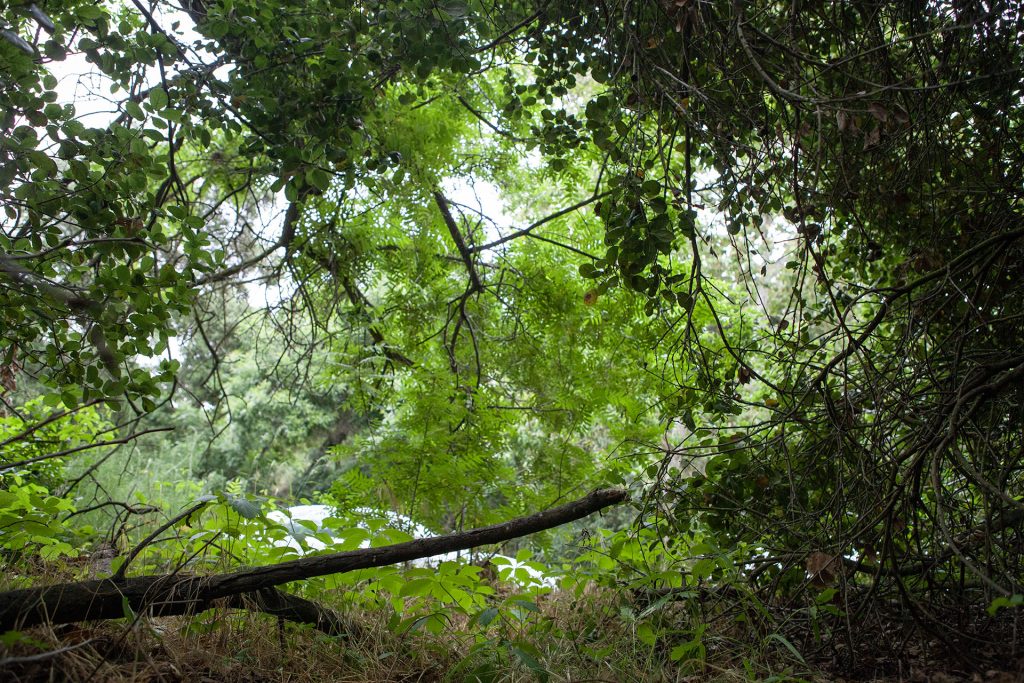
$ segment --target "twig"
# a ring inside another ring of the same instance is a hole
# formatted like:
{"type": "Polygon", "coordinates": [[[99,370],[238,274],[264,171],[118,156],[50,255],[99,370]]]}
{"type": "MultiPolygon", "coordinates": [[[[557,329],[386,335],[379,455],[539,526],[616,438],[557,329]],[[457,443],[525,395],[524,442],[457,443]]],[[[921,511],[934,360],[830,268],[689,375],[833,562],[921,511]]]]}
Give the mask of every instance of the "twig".
{"type": "Polygon", "coordinates": [[[0,465],[0,473],[16,468],[55,458],[68,456],[85,450],[128,443],[144,435],[161,432],[172,431],[174,427],[161,427],[134,433],[126,437],[76,447],[11,463],[0,465]]]}
{"type": "Polygon", "coordinates": [[[126,556],[123,562],[113,576],[113,580],[120,580],[124,578],[127,569],[129,565],[141,551],[156,539],[160,534],[180,521],[188,518],[200,510],[211,502],[207,500],[198,503],[180,513],[159,527],[131,550],[126,556]]]}

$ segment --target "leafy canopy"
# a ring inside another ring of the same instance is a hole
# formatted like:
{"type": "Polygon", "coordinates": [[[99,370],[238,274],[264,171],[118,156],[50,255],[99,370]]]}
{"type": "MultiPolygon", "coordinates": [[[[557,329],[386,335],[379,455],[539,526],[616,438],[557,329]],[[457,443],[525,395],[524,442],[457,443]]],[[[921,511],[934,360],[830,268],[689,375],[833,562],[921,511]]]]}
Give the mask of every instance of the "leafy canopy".
{"type": "Polygon", "coordinates": [[[231,315],[208,315],[208,302],[255,281],[275,293],[259,320],[321,385],[330,383],[365,423],[353,438],[327,447],[347,467],[330,491],[339,502],[385,496],[434,524],[486,519],[607,480],[649,482],[652,506],[679,539],[700,528],[719,544],[774,558],[746,577],[758,588],[796,592],[845,557],[889,591],[952,589],[963,567],[990,597],[1018,592],[1023,576],[1012,529],[1021,516],[1021,188],[1022,12],[1013,3],[533,2],[250,2],[189,0],[185,7],[51,2],[42,18],[23,4],[4,11],[1,87],[0,360],[43,379],[66,409],[100,400],[125,429],[175,391],[214,390],[221,347],[235,333],[231,315]],[[108,82],[118,112],[96,127],[57,94],[59,64],[81,54],[108,82]],[[500,187],[512,228],[454,196],[475,182],[500,187]],[[198,386],[170,350],[178,333],[214,363],[198,386]]]}

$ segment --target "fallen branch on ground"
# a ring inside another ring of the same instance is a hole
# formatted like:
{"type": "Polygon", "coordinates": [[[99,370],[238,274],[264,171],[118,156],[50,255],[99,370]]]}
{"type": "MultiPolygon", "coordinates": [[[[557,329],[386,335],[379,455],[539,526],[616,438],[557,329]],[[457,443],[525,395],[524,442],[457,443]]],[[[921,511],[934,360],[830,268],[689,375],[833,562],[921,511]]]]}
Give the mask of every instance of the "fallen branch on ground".
{"type": "Polygon", "coordinates": [[[570,503],[525,517],[464,532],[384,546],[311,557],[230,573],[206,576],[180,574],[113,578],[67,583],[0,593],[0,632],[43,624],[59,624],[90,620],[124,618],[128,606],[132,612],[158,616],[193,614],[219,605],[265,612],[332,632],[343,630],[336,615],[314,603],[276,590],[275,586],[319,576],[390,565],[501,542],[563,525],[625,500],[627,492],[615,489],[603,489],[570,503]]]}

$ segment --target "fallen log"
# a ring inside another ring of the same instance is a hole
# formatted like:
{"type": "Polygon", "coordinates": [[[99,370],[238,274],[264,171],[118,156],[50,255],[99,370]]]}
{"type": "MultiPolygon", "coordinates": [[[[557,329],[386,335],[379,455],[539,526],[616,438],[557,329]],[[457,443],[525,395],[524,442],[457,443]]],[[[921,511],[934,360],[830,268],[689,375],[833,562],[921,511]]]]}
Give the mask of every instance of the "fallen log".
{"type": "Polygon", "coordinates": [[[133,613],[160,616],[192,614],[220,605],[270,613],[289,620],[310,623],[326,631],[340,630],[339,625],[331,623],[337,616],[314,603],[279,591],[276,587],[286,583],[325,575],[390,565],[501,542],[563,525],[625,500],[627,492],[617,489],[596,490],[582,499],[528,516],[464,532],[390,545],[297,559],[272,565],[207,576],[180,574],[112,578],[67,583],[0,593],[0,632],[43,624],[57,624],[126,617],[126,605],[133,613]]]}

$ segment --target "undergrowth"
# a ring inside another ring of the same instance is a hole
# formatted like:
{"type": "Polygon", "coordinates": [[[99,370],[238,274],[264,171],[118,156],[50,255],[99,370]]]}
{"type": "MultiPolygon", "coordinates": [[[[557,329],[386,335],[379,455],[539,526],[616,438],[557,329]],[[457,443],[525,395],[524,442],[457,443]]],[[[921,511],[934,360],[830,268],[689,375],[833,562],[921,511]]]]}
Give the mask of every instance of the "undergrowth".
{"type": "MultiPolygon", "coordinates": [[[[815,678],[802,671],[799,663],[777,653],[761,652],[756,666],[733,648],[709,652],[707,658],[685,658],[673,663],[668,646],[647,644],[637,630],[633,601],[623,593],[608,590],[587,592],[579,596],[561,593],[540,599],[528,629],[497,621],[483,625],[478,618],[453,621],[435,634],[423,628],[396,628],[396,620],[380,612],[349,612],[359,636],[330,637],[309,628],[280,624],[270,616],[216,609],[194,617],[145,618],[100,624],[30,629],[3,646],[3,679],[22,682],[49,681],[295,681],[386,682],[429,681],[593,681],[790,680],[815,678]]],[[[732,639],[725,632],[703,634],[708,641],[732,639]]],[[[683,610],[670,618],[681,628],[688,619],[683,610]]]]}

